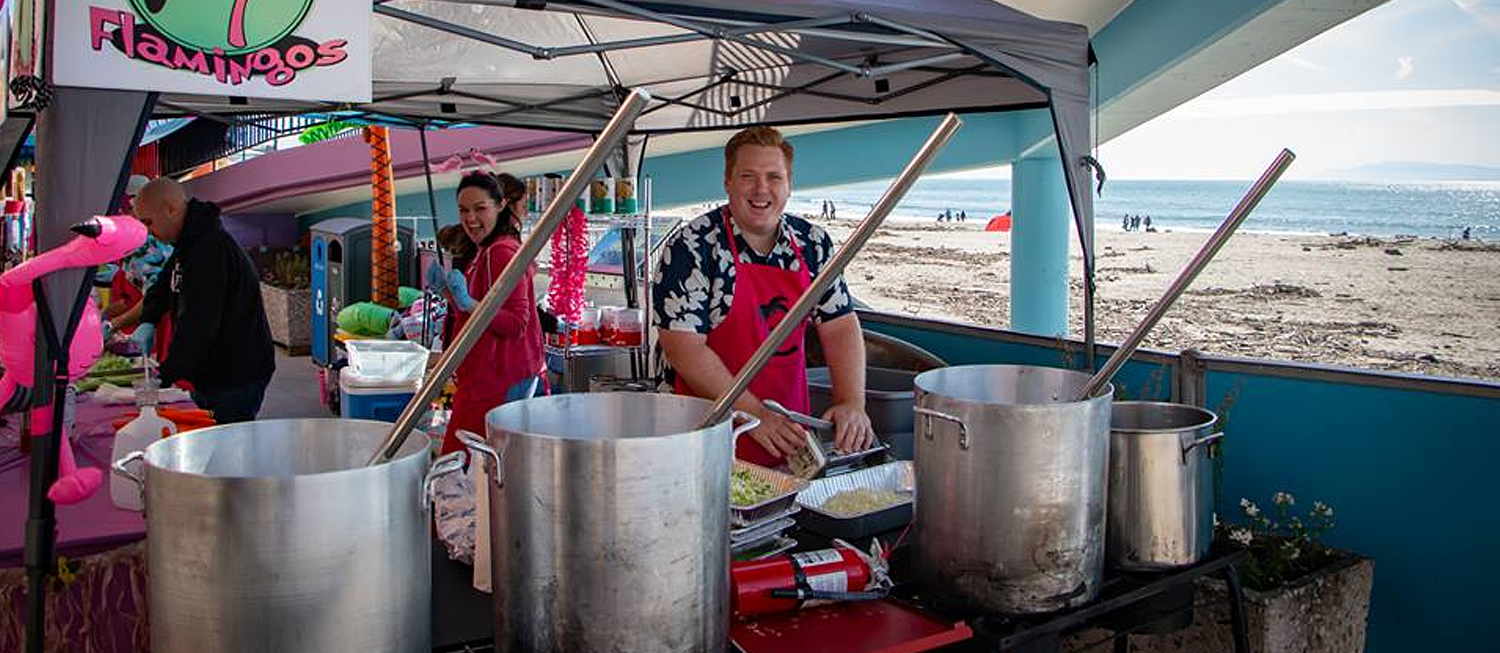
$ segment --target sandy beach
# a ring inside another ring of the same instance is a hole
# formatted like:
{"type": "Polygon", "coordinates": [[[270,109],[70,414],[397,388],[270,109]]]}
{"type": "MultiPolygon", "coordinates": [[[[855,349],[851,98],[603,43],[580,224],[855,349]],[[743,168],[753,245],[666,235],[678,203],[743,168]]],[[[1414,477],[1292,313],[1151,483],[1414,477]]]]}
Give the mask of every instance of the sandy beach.
{"type": "MultiPolygon", "coordinates": [[[[1427,239],[1267,234],[1246,232],[1236,234],[1147,338],[1142,347],[1170,351],[1192,348],[1206,353],[1377,369],[1437,376],[1500,380],[1500,243],[1427,239]]],[[[1010,234],[983,231],[983,222],[956,224],[888,222],[849,268],[846,276],[857,297],[879,310],[998,327],[1009,326],[1010,234]]],[[[1186,232],[1129,232],[1103,227],[1097,232],[1097,338],[1102,344],[1122,341],[1206,240],[1209,234],[1186,232]]],[[[1076,242],[1072,246],[1070,334],[1082,337],[1082,267],[1076,242]]],[[[812,216],[840,240],[853,229],[854,220],[824,221],[812,216]]]]}

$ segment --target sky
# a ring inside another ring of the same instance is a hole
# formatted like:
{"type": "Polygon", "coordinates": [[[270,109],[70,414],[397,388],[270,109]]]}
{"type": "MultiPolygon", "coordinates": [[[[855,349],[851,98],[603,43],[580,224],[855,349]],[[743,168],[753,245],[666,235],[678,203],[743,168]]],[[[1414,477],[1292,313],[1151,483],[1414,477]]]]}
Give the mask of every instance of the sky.
{"type": "MultiPolygon", "coordinates": [[[[1391,0],[1318,36],[1102,145],[1098,157],[1113,179],[1239,179],[1256,177],[1283,146],[1299,155],[1287,178],[1316,178],[1338,170],[1382,162],[1413,161],[1500,167],[1500,0],[1391,0]]],[[[945,177],[984,177],[1009,176],[1003,168],[953,173],[945,177]]]]}

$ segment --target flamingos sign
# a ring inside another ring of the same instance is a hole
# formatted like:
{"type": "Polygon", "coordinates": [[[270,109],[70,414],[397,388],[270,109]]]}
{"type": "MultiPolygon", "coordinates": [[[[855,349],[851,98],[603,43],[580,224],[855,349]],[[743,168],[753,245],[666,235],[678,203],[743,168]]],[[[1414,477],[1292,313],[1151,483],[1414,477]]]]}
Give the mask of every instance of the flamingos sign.
{"type": "Polygon", "coordinates": [[[72,0],[56,4],[56,36],[53,46],[56,83],[66,85],[277,98],[364,102],[370,100],[369,24],[372,4],[367,0],[72,0]]]}

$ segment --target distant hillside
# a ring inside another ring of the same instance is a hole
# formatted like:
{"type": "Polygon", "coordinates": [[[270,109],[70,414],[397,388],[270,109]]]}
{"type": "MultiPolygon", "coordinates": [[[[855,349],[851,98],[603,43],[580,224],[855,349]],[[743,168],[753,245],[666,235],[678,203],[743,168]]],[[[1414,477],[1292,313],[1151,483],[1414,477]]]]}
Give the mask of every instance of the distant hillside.
{"type": "Polygon", "coordinates": [[[1424,162],[1400,161],[1396,162],[1385,162],[1349,168],[1330,170],[1318,175],[1320,178],[1356,181],[1500,181],[1500,167],[1424,162]]]}

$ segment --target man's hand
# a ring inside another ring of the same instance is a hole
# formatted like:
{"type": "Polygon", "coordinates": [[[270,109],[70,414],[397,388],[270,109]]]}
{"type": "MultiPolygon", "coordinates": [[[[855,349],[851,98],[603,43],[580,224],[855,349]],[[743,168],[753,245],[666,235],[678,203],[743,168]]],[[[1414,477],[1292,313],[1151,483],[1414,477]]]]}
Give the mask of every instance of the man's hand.
{"type": "Polygon", "coordinates": [[[848,453],[866,450],[874,444],[875,438],[871,422],[863,407],[852,403],[844,403],[831,406],[821,417],[835,424],[835,446],[838,451],[848,453]]]}
{"type": "Polygon", "coordinates": [[[807,444],[805,432],[801,426],[761,405],[754,412],[756,417],[761,420],[761,425],[745,434],[757,442],[768,452],[780,458],[789,457],[804,448],[807,444]]]}

